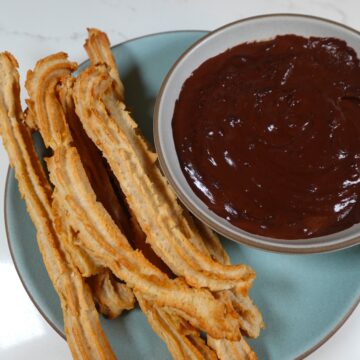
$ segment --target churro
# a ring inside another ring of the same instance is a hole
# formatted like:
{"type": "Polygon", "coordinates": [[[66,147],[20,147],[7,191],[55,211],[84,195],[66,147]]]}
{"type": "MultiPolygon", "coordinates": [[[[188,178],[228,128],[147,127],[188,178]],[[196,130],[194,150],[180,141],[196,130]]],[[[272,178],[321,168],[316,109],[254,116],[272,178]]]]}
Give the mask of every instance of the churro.
{"type": "Polygon", "coordinates": [[[101,314],[102,314],[109,319],[113,319],[117,317],[125,310],[130,310],[134,308],[135,304],[135,298],[131,289],[123,283],[118,281],[109,269],[106,269],[95,276],[91,277],[87,281],[91,289],[95,303],[96,303],[101,314]]]}
{"type": "Polygon", "coordinates": [[[23,114],[21,110],[19,91],[19,78],[17,70],[17,62],[10,53],[0,53],[0,127],[4,145],[8,153],[11,165],[14,169],[19,185],[19,189],[26,203],[27,209],[36,229],[38,245],[46,268],[53,285],[60,299],[63,312],[66,336],[74,359],[116,359],[101,327],[98,315],[94,305],[90,290],[76,268],[72,266],[67,254],[62,247],[60,238],[54,226],[54,220],[55,216],[51,204],[51,189],[36,153],[33,145],[30,131],[23,123],[23,114]]]}
{"type": "Polygon", "coordinates": [[[246,283],[252,280],[255,275],[252,269],[242,264],[231,266],[218,263],[196,248],[192,242],[198,235],[182,214],[183,210],[177,203],[175,195],[155,164],[156,154],[147,149],[147,145],[141,136],[136,131],[137,125],[132,119],[113,89],[113,81],[104,65],[90,67],[82,72],[77,78],[74,88],[74,96],[76,111],[88,135],[103,153],[120,184],[130,208],[136,216],[139,223],[154,251],[169,267],[177,276],[183,276],[190,285],[197,287],[206,287],[214,291],[230,289],[242,283],[246,283]]]}
{"type": "MultiPolygon", "coordinates": [[[[96,157],[97,148],[93,149],[81,132],[81,124],[76,122],[76,115],[73,108],[72,99],[66,91],[66,86],[59,87],[60,81],[69,78],[72,71],[77,68],[77,64],[68,62],[66,54],[60,53],[45,58],[37,62],[35,69],[27,73],[26,87],[30,97],[27,101],[29,107],[28,114],[32,115],[30,124],[35,123],[46,145],[54,151],[59,147],[76,142],[77,146],[83,157],[83,162],[86,166],[88,176],[94,186],[103,190],[100,194],[105,194],[101,199],[108,206],[108,210],[118,225],[123,227],[125,215],[115,196],[111,191],[112,187],[108,180],[106,172],[101,164],[101,157],[96,157]]],[[[73,263],[84,277],[93,277],[90,286],[99,309],[105,316],[113,318],[120,314],[123,310],[132,308],[135,304],[135,298],[131,293],[130,289],[125,289],[126,285],[112,286],[110,280],[113,276],[109,270],[103,268],[79,243],[76,232],[69,226],[68,219],[61,206],[61,200],[57,202],[56,189],[55,187],[53,198],[53,211],[57,214],[55,223],[58,233],[61,237],[62,244],[66,249],[73,263]],[[108,297],[111,291],[112,297],[108,297]]]]}
{"type": "Polygon", "coordinates": [[[152,306],[152,304],[143,299],[140,293],[136,294],[140,307],[146,316],[153,329],[166,344],[174,359],[187,359],[210,360],[217,359],[216,353],[209,348],[201,337],[199,331],[175,314],[172,314],[171,309],[161,308],[152,306]]]}
{"type": "Polygon", "coordinates": [[[49,145],[54,150],[54,155],[46,160],[51,181],[55,185],[54,200],[62,206],[63,217],[77,234],[79,241],[94,260],[102,266],[110,268],[115,275],[129,286],[142,292],[143,296],[155,302],[160,306],[167,306],[172,307],[195,326],[217,338],[224,337],[235,340],[239,338],[238,319],[235,311],[228,311],[231,304],[227,301],[218,301],[207,289],[195,289],[190,287],[180,278],[172,280],[150,263],[141,253],[133,250],[121,228],[111,217],[102,204],[96,200],[96,195],[88,179],[77,149],[72,143],[72,138],[61,103],[56,95],[56,88],[61,80],[65,82],[70,75],[70,69],[74,69],[75,65],[69,62],[63,53],[59,53],[40,60],[37,64],[33,72],[29,72],[26,84],[30,97],[40,133],[44,135],[45,144],[49,145]]]}
{"type": "Polygon", "coordinates": [[[64,199],[63,204],[66,211],[70,214],[69,219],[72,228],[76,230],[83,245],[103,265],[110,268],[117,277],[125,281],[128,286],[143,293],[146,298],[152,300],[160,306],[168,306],[178,310],[184,318],[196,327],[210,334],[216,338],[224,337],[235,340],[240,337],[238,316],[231,304],[218,300],[206,289],[190,288],[182,278],[171,279],[154,266],[138,251],[134,251],[123,234],[100,203],[96,202],[95,195],[87,178],[75,148],[65,149],[55,152],[53,157],[48,160],[48,167],[50,171],[51,180],[57,189],[57,195],[64,199]]]}
{"type": "Polygon", "coordinates": [[[114,80],[115,84],[115,89],[121,99],[124,99],[124,86],[121,80],[119,72],[117,65],[110,48],[110,43],[108,38],[105,33],[94,28],[88,28],[88,38],[85,42],[84,47],[87,53],[92,64],[105,63],[109,66],[109,71],[111,76],[114,80]]]}
{"type": "MultiPolygon", "coordinates": [[[[237,311],[241,314],[240,319],[242,331],[251,337],[257,337],[261,328],[263,327],[263,323],[261,315],[257,308],[252,302],[248,295],[248,290],[252,283],[248,283],[245,287],[238,286],[235,291],[222,294],[224,296],[231,298],[237,311]]],[[[188,215],[185,210],[183,214],[186,219],[195,233],[197,231],[200,236],[195,236],[191,238],[192,244],[200,251],[219,263],[226,264],[230,264],[229,258],[216,235],[199,221],[195,220],[195,228],[189,213],[188,215]]],[[[105,35],[100,31],[92,28],[89,32],[89,38],[86,42],[86,47],[91,63],[94,65],[103,63],[108,65],[110,75],[116,82],[119,77],[113,58],[109,60],[112,56],[108,49],[109,43],[105,35]],[[101,54],[108,54],[105,56],[93,56],[94,53],[101,54]],[[98,49],[94,51],[92,48],[98,49]]],[[[236,349],[240,358],[240,351],[246,347],[250,350],[249,345],[245,346],[246,342],[243,338],[239,344],[231,344],[232,352],[234,356],[236,349]]],[[[216,348],[222,350],[222,356],[225,348],[230,348],[228,343],[226,346],[221,345],[222,340],[218,340],[216,348]]],[[[251,352],[246,351],[247,355],[251,352]]]]}
{"type": "Polygon", "coordinates": [[[26,86],[29,95],[28,108],[23,116],[19,103],[19,89],[16,60],[6,52],[0,56],[0,108],[1,132],[29,212],[37,230],[38,243],[49,275],[60,298],[64,314],[65,330],[74,359],[111,359],[115,357],[101,328],[96,308],[109,319],[119,316],[123,311],[132,309],[137,301],[153,329],[166,344],[174,359],[218,359],[223,360],[234,359],[255,360],[256,356],[242,336],[257,337],[263,325],[261,314],[248,296],[256,273],[248,266],[243,264],[233,265],[217,236],[180,206],[173,191],[157,166],[157,156],[149,147],[124,104],[124,88],[106,34],[96,29],[89,29],[89,37],[84,45],[92,64],[75,79],[72,74],[77,68],[77,64],[69,61],[65,53],[54,54],[38,61],[33,71],[28,72],[26,86]],[[47,147],[51,148],[53,154],[45,159],[51,186],[33,148],[31,133],[34,129],[39,131],[47,147]]]}

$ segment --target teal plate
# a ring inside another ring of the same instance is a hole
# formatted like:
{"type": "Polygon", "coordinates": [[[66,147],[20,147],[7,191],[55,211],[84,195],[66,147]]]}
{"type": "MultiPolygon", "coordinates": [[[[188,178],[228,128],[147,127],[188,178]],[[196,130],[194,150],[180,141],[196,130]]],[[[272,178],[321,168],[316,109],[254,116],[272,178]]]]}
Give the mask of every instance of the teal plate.
{"type": "MultiPolygon", "coordinates": [[[[257,271],[257,278],[251,293],[252,297],[262,311],[267,326],[259,338],[250,342],[260,359],[286,360],[304,357],[323,343],[339,328],[359,302],[360,294],[360,246],[333,253],[314,255],[287,255],[264,252],[239,245],[223,238],[223,243],[234,263],[244,262],[251,265],[257,271]]],[[[126,89],[127,102],[146,137],[152,142],[152,115],[155,99],[163,79],[170,67],[184,50],[206,33],[198,31],[182,31],[152,35],[126,42],[113,48],[126,89]]],[[[59,301],[45,270],[36,242],[34,229],[18,190],[13,171],[9,171],[6,188],[5,215],[9,246],[20,277],[29,295],[38,309],[59,334],[63,336],[63,320],[59,301]]],[[[136,309],[113,321],[103,320],[103,326],[114,350],[119,358],[130,360],[152,360],[172,359],[164,344],[151,329],[140,310],[136,309]]],[[[41,142],[37,139],[37,146],[41,142]]]]}

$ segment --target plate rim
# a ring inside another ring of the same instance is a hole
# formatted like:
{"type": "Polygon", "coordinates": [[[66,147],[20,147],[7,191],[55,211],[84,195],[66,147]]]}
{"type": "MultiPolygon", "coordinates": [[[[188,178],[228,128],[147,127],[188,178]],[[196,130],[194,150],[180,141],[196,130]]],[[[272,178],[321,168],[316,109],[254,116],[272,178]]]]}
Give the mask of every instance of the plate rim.
{"type": "MultiPolygon", "coordinates": [[[[7,206],[9,206],[9,202],[8,197],[9,191],[10,175],[13,170],[9,164],[7,171],[4,190],[4,201],[3,205],[6,239],[12,261],[21,283],[32,303],[44,319],[50,326],[62,339],[66,341],[65,333],[48,317],[34,298],[24,279],[23,278],[15,256],[10,238],[10,232],[8,220],[7,206]]],[[[349,318],[360,303],[360,294],[345,314],[333,328],[317,343],[295,358],[295,360],[299,360],[303,359],[318,349],[332,337],[344,324],[349,318]]],[[[110,48],[113,49],[130,42],[150,37],[159,36],[169,34],[169,35],[179,33],[197,33],[206,35],[209,31],[207,30],[191,30],[172,30],[148,34],[130,39],[116,44],[110,48]]],[[[293,15],[314,18],[320,18],[314,16],[302,14],[288,13],[274,13],[272,14],[260,15],[244,18],[244,20],[252,18],[279,15],[293,15]]],[[[89,60],[87,59],[79,63],[79,68],[89,60]]],[[[299,254],[302,256],[306,256],[308,254],[299,254]]],[[[333,22],[335,21],[329,20],[329,21],[333,22]]],[[[245,246],[249,245],[243,244],[245,246]]],[[[261,249],[259,250],[266,251],[261,249]]]]}

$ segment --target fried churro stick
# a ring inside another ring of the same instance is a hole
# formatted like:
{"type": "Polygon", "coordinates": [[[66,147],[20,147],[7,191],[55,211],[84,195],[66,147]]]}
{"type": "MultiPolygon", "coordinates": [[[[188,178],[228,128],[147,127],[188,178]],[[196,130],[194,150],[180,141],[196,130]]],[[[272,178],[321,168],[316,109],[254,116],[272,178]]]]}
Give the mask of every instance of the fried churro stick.
{"type": "MultiPolygon", "coordinates": [[[[55,102],[56,100],[54,94],[51,90],[51,88],[46,91],[46,93],[42,87],[36,85],[35,80],[36,78],[38,82],[44,82],[52,85],[52,89],[56,86],[56,82],[60,81],[59,74],[62,76],[70,75],[65,73],[66,69],[70,69],[64,54],[58,54],[47,58],[40,61],[37,65],[34,72],[29,74],[30,76],[27,85],[30,94],[34,99],[34,107],[40,109],[37,115],[40,132],[42,129],[42,124],[46,124],[48,129],[50,129],[49,134],[51,134],[51,129],[57,129],[58,125],[54,123],[59,119],[63,119],[64,115],[59,112],[59,108],[55,102]],[[45,92],[46,96],[47,96],[45,104],[38,104],[36,99],[41,99],[41,94],[38,95],[37,87],[39,88],[39,92],[45,92]],[[62,61],[65,63],[62,67],[60,65],[62,61]],[[44,75],[47,78],[43,79],[44,75]]],[[[55,149],[60,149],[63,142],[67,148],[71,141],[66,137],[70,137],[70,133],[67,128],[63,126],[65,136],[62,136],[59,142],[55,145],[55,149]]],[[[49,143],[56,137],[56,133],[55,136],[49,136],[49,143]]],[[[65,119],[62,123],[67,124],[65,119]]],[[[68,215],[63,217],[69,219],[68,215]]],[[[50,176],[51,174],[51,167],[50,169],[50,176]]]]}
{"type": "MultiPolygon", "coordinates": [[[[105,205],[114,220],[122,229],[126,228],[127,224],[125,220],[126,216],[115,195],[112,189],[101,157],[94,148],[92,143],[84,132],[81,125],[76,116],[71,94],[68,93],[68,86],[64,85],[57,88],[60,100],[75,144],[81,156],[84,165],[86,169],[86,173],[95,188],[100,189],[96,194],[101,197],[99,200],[105,205]]],[[[94,276],[91,276],[87,281],[91,289],[94,300],[100,313],[109,319],[113,319],[119,316],[125,310],[130,310],[134,308],[135,304],[135,297],[130,288],[125,284],[119,282],[109,269],[104,268],[94,276]]],[[[95,259],[91,258],[91,263],[96,263],[95,259]]],[[[74,79],[70,77],[67,79],[71,82],[74,79]]],[[[82,247],[79,248],[84,251],[82,247]]]]}
{"type": "Polygon", "coordinates": [[[141,295],[141,293],[135,293],[141,308],[153,329],[166,344],[174,359],[181,360],[179,359],[216,360],[217,358],[215,352],[211,350],[200,336],[200,332],[180,317],[171,313],[171,309],[161,308],[152,305],[152,303],[145,300],[141,295]]]}
{"type": "Polygon", "coordinates": [[[61,241],[61,243],[72,262],[73,266],[75,266],[83,277],[95,276],[103,271],[102,266],[91,258],[91,256],[87,253],[85,249],[79,246],[79,242],[77,238],[77,234],[67,225],[66,218],[63,213],[61,208],[57,202],[58,201],[52,201],[52,210],[54,214],[54,223],[55,229],[61,241]]]}
{"type": "Polygon", "coordinates": [[[217,355],[220,360],[256,360],[258,359],[255,353],[246,342],[243,336],[239,341],[235,342],[224,339],[219,340],[211,338],[208,338],[208,343],[211,348],[215,350],[217,355]]]}
{"type": "MultiPolygon", "coordinates": [[[[240,315],[240,327],[242,332],[252,338],[258,337],[260,331],[264,326],[262,316],[258,308],[252,302],[248,294],[248,288],[239,287],[232,290],[222,292],[222,296],[226,296],[231,299],[233,305],[240,315]]],[[[224,339],[215,339],[210,336],[207,336],[207,344],[216,351],[217,355],[220,360],[256,360],[257,358],[256,353],[252,350],[243,337],[238,341],[235,342],[224,339]]],[[[203,235],[204,243],[208,249],[210,255],[218,261],[226,264],[230,264],[230,259],[229,257],[215,233],[205,225],[196,219],[194,219],[195,224],[201,234],[203,235]]]]}
{"type": "MultiPolygon", "coordinates": [[[[74,78],[68,76],[64,84],[57,85],[56,92],[65,115],[67,125],[69,126],[71,135],[82,160],[84,167],[92,185],[96,190],[98,198],[104,205],[116,223],[123,229],[127,229],[127,224],[125,212],[119,203],[110,183],[107,172],[103,163],[102,158],[97,149],[85,133],[76,115],[73,100],[70,91],[74,78]]],[[[135,297],[130,288],[125,283],[120,283],[108,268],[103,268],[88,279],[88,283],[91,289],[94,300],[100,313],[104,315],[106,318],[113,319],[120,315],[125,310],[131,310],[135,305],[135,297]]],[[[97,264],[96,260],[86,253],[84,248],[73,243],[72,246],[77,246],[77,250],[85,252],[90,264],[97,264]]],[[[75,264],[79,265],[79,259],[75,259],[75,264]]],[[[68,227],[72,233],[73,229],[67,224],[68,227]]],[[[36,71],[42,71],[39,67],[36,71]]],[[[66,215],[62,217],[66,220],[66,215]]],[[[49,72],[48,77],[52,75],[49,72]]]]}
{"type": "Polygon", "coordinates": [[[52,182],[57,189],[57,195],[63,199],[62,204],[69,215],[69,221],[73,229],[79,232],[79,238],[89,252],[105,266],[109,267],[118,278],[124,280],[128,286],[141,292],[148,301],[152,301],[159,306],[167,306],[178,310],[180,314],[194,326],[208,333],[215,338],[225,338],[236,340],[240,338],[238,315],[229,303],[215,299],[213,295],[206,289],[200,289],[190,288],[183,279],[179,278],[172,280],[154,266],[138,251],[133,250],[124,236],[101,204],[96,201],[95,194],[87,178],[79,157],[75,148],[71,147],[66,149],[58,149],[48,161],[48,166],[52,182]]]}
{"type": "MultiPolygon", "coordinates": [[[[247,320],[244,316],[244,318],[239,317],[241,318],[242,328],[244,328],[249,335],[253,336],[257,336],[260,329],[259,324],[259,323],[255,323],[255,327],[251,327],[251,322],[250,324],[245,321],[247,320]]],[[[120,152],[121,151],[117,152],[116,145],[114,144],[124,142],[124,138],[119,139],[116,143],[114,140],[106,139],[101,139],[100,141],[100,137],[98,133],[96,139],[98,147],[101,147],[101,143],[102,144],[108,143],[114,146],[115,150],[114,151],[122,161],[125,157],[126,156],[121,156],[120,152]]],[[[226,299],[230,301],[231,300],[235,300],[229,296],[231,293],[227,294],[223,294],[222,300],[226,299]]],[[[109,136],[113,135],[114,131],[114,127],[109,126],[108,132],[109,136]]],[[[92,125],[95,125],[95,123],[99,123],[101,121],[101,117],[98,119],[92,119],[92,125]]],[[[92,104],[91,108],[96,110],[96,105],[92,104]]],[[[107,117],[107,112],[105,115],[105,110],[102,115],[102,117],[107,117]]],[[[246,314],[246,312],[241,311],[240,313],[241,315],[246,314]]],[[[132,179],[128,181],[136,182],[135,181],[133,177],[132,177],[132,179]]],[[[256,315],[258,315],[259,313],[255,307],[256,315]]],[[[93,88],[91,88],[91,90],[93,94],[95,93],[93,88]]],[[[177,312],[177,314],[181,316],[181,312],[177,312]]],[[[260,315],[260,324],[262,323],[262,320],[260,315]]],[[[103,82],[103,78],[99,80],[103,82]]],[[[130,194],[135,196],[137,195],[135,194],[130,194]]],[[[125,177],[124,176],[124,181],[126,181],[125,177]]],[[[153,194],[152,198],[156,196],[154,195],[153,194]]],[[[152,215],[156,218],[155,214],[152,215]]],[[[133,173],[135,173],[135,170],[133,170],[133,173]]],[[[122,181],[120,185],[123,185],[122,181]]],[[[248,280],[247,284],[250,284],[248,280]]],[[[142,194],[144,197],[144,192],[142,194]]],[[[240,282],[239,286],[242,283],[240,282]]],[[[125,189],[124,192],[126,193],[125,189]]],[[[144,204],[141,205],[144,206],[144,204]]],[[[159,219],[158,222],[160,222],[159,219]]],[[[80,77],[82,76],[81,74],[80,77]]],[[[152,230],[155,231],[157,230],[152,230]]]]}
{"type": "MultiPolygon", "coordinates": [[[[26,86],[31,98],[26,101],[28,105],[27,115],[25,119],[26,124],[32,129],[39,129],[46,146],[53,149],[63,142],[70,142],[71,138],[70,131],[68,127],[64,116],[57,118],[56,121],[51,121],[54,117],[54,111],[46,116],[40,116],[46,111],[45,104],[51,102],[55,106],[59,106],[49,94],[49,89],[53,89],[57,86],[58,79],[63,77],[75,70],[78,65],[68,62],[66,68],[62,67],[56,69],[56,76],[48,80],[47,73],[34,74],[32,71],[28,71],[27,77],[26,86]],[[39,91],[35,95],[33,91],[33,83],[42,84],[38,87],[39,91]]],[[[66,225],[66,219],[61,219],[61,215],[59,207],[54,203],[54,212],[58,215],[56,223],[59,233],[67,233],[62,238],[62,243],[69,253],[72,260],[83,276],[87,277],[94,275],[100,271],[99,266],[91,261],[91,260],[84,250],[77,246],[76,236],[66,225]]],[[[66,54],[62,53],[57,58],[53,60],[59,62],[66,54]]],[[[41,60],[39,65],[41,67],[41,60]]]]}
{"type": "Polygon", "coordinates": [[[75,107],[72,96],[72,87],[75,79],[69,76],[66,80],[57,87],[58,96],[60,101],[73,137],[73,142],[77,149],[88,178],[95,193],[98,201],[102,203],[107,211],[135,249],[140,249],[148,259],[161,270],[168,273],[170,271],[157,255],[153,252],[151,248],[142,238],[144,235],[140,236],[141,231],[136,219],[132,214],[128,214],[128,210],[124,201],[121,189],[108,168],[108,167],[100,152],[96,146],[87,135],[82,126],[75,112],[75,107]]]}
{"type": "MultiPolygon", "coordinates": [[[[66,69],[67,58],[62,56],[56,60],[56,55],[52,55],[36,66],[34,72],[41,74],[42,73],[46,74],[45,80],[52,78],[56,79],[58,85],[52,92],[52,97],[59,100],[62,107],[61,111],[57,110],[56,114],[60,114],[60,119],[64,114],[66,123],[70,131],[70,141],[76,148],[79,154],[88,178],[97,196],[98,201],[102,203],[120,229],[129,237],[131,236],[129,226],[128,217],[115,192],[109,178],[109,174],[104,163],[101,153],[94,144],[88,137],[83,128],[75,112],[75,107],[72,96],[72,88],[74,79],[69,71],[64,77],[57,77],[57,68],[62,64],[66,69]]],[[[47,120],[52,123],[57,121],[57,117],[52,117],[47,120]]],[[[33,83],[31,87],[40,90],[39,84],[33,83]]],[[[38,115],[42,118],[49,116],[43,112],[38,115]]],[[[68,146],[65,142],[64,146],[68,146]]],[[[34,94],[35,99],[37,94],[34,94]]]]}
{"type": "Polygon", "coordinates": [[[85,43],[84,46],[89,56],[90,60],[92,64],[105,63],[109,65],[109,71],[111,76],[115,82],[115,89],[121,99],[124,99],[124,87],[120,77],[116,63],[111,51],[110,47],[110,43],[108,38],[106,34],[98,30],[93,28],[88,28],[88,38],[85,43]]]}
{"type": "Polygon", "coordinates": [[[110,268],[115,275],[126,282],[131,288],[139,290],[148,301],[152,301],[158,305],[172,307],[193,325],[217,338],[224,337],[235,340],[240,338],[240,332],[238,328],[238,317],[231,304],[215,298],[208,290],[190,288],[183,279],[170,280],[167,276],[150,263],[140,252],[134,251],[122,232],[101,203],[96,200],[96,196],[87,176],[77,150],[72,144],[70,137],[70,131],[66,128],[66,119],[59,101],[52,90],[36,89],[36,79],[41,79],[41,74],[46,74],[53,89],[59,79],[53,81],[50,74],[54,73],[54,80],[58,73],[67,78],[70,66],[63,54],[56,54],[40,61],[37,66],[41,67],[43,71],[31,73],[27,85],[36,111],[38,128],[42,133],[42,126],[47,132],[47,141],[54,149],[54,155],[47,160],[51,180],[55,187],[54,197],[56,202],[61,204],[64,215],[72,229],[77,232],[78,238],[88,253],[103,266],[110,268]],[[51,133],[61,125],[62,134],[51,133]],[[43,103],[38,105],[36,99],[43,103]],[[56,124],[58,120],[64,125],[56,124]]]}
{"type": "MultiPolygon", "coordinates": [[[[144,152],[138,156],[143,157],[145,162],[150,159],[150,164],[145,164],[153,170],[153,178],[150,179],[155,182],[155,190],[161,190],[166,195],[164,200],[168,202],[172,208],[171,210],[178,214],[179,220],[183,227],[183,232],[188,235],[188,241],[198,249],[200,253],[206,253],[203,255],[209,255],[207,249],[204,245],[200,234],[195,230],[194,232],[194,225],[191,218],[180,208],[176,201],[176,198],[170,187],[160,173],[157,168],[153,166],[152,162],[156,159],[156,155],[152,153],[148,150],[144,140],[135,136],[135,142],[140,148],[140,153],[144,152]],[[156,184],[159,188],[156,189],[156,184]]],[[[85,44],[85,48],[93,65],[100,64],[108,64],[110,75],[116,84],[120,78],[115,61],[110,48],[110,44],[106,34],[96,29],[89,29],[89,37],[85,44]]],[[[130,126],[130,133],[125,134],[131,138],[131,129],[137,127],[129,116],[125,116],[127,121],[126,125],[130,126]]],[[[210,238],[211,242],[209,245],[211,250],[211,244],[217,248],[217,252],[220,253],[222,248],[219,242],[210,238]]],[[[223,256],[226,261],[228,258],[224,251],[223,252],[223,256]]],[[[152,247],[154,243],[150,241],[152,247]]],[[[188,250],[192,250],[191,245],[188,250]]],[[[205,232],[209,230],[204,229],[205,232]]],[[[223,264],[228,263],[224,261],[223,264]]],[[[122,100],[121,96],[119,99],[122,100]]]]}
{"type": "Polygon", "coordinates": [[[4,145],[8,153],[11,165],[14,169],[19,185],[19,189],[26,203],[27,209],[37,231],[37,241],[46,268],[54,287],[60,298],[64,319],[66,336],[74,359],[116,359],[104,334],[88,287],[77,270],[73,268],[63,248],[54,228],[54,216],[51,204],[51,189],[35,151],[29,129],[22,122],[23,117],[20,104],[17,62],[10,53],[0,53],[0,127],[4,145]]]}
{"type": "Polygon", "coordinates": [[[135,298],[131,290],[124,284],[118,283],[115,277],[110,270],[101,266],[84,248],[79,245],[79,241],[76,234],[66,221],[63,221],[66,217],[58,203],[56,194],[54,195],[52,205],[55,216],[55,229],[61,240],[61,242],[73,264],[79,271],[82,276],[89,278],[88,282],[95,302],[98,308],[99,312],[109,319],[113,319],[120,315],[123,311],[132,309],[135,305],[135,298]]]}
{"type": "MultiPolygon", "coordinates": [[[[89,147],[80,123],[76,118],[72,98],[66,93],[66,87],[59,87],[59,82],[63,79],[70,78],[71,72],[77,68],[76,64],[67,61],[67,54],[59,53],[40,60],[33,71],[28,71],[26,85],[30,98],[27,102],[29,107],[29,112],[36,123],[46,145],[55,150],[59,147],[75,142],[82,155],[82,159],[87,169],[87,174],[95,187],[101,188],[101,200],[106,203],[108,210],[118,225],[124,228],[124,221],[125,215],[121,207],[115,205],[119,202],[111,190],[111,185],[108,179],[106,171],[102,165],[102,158],[97,154],[97,150],[89,147]],[[48,63],[52,63],[49,69],[48,63]]],[[[92,291],[100,312],[105,311],[104,315],[113,318],[122,312],[135,306],[135,298],[130,299],[131,290],[122,289],[127,285],[111,288],[109,283],[103,279],[115,280],[109,271],[96,262],[79,244],[76,233],[70,228],[66,215],[57,201],[52,202],[57,215],[57,226],[60,234],[66,232],[66,236],[62,236],[62,243],[69,253],[74,265],[78,268],[81,274],[86,277],[96,276],[90,283],[92,291]],[[113,299],[108,296],[111,289],[112,295],[118,297],[113,299]],[[106,285],[106,287],[99,286],[106,285]]]]}
{"type": "MultiPolygon", "coordinates": [[[[171,313],[171,309],[166,310],[157,306],[153,302],[145,301],[140,292],[137,292],[136,296],[143,311],[155,332],[163,339],[174,359],[216,359],[215,353],[209,349],[205,342],[201,339],[199,331],[197,331],[187,322],[176,315],[171,313]]],[[[89,38],[84,45],[86,49],[89,42],[88,54],[91,54],[91,62],[105,62],[111,66],[110,72],[113,78],[122,85],[119,76],[115,61],[112,55],[109,42],[106,35],[94,29],[89,29],[89,38]]],[[[136,221],[135,226],[137,230],[133,235],[135,238],[134,243],[144,252],[145,243],[144,236],[136,221]]],[[[154,254],[150,254],[150,259],[153,263],[154,254]]],[[[149,259],[148,251],[143,254],[149,259]]],[[[157,260],[156,265],[160,264],[157,260]]],[[[170,270],[166,269],[167,273],[170,270]]]]}
{"type": "Polygon", "coordinates": [[[98,305],[100,313],[109,319],[113,319],[120,315],[125,310],[130,310],[134,308],[135,304],[135,298],[131,289],[125,284],[118,281],[109,269],[107,269],[96,276],[89,278],[87,282],[90,286],[95,302],[98,305]]]}
{"type": "MultiPolygon", "coordinates": [[[[213,359],[215,355],[201,337],[200,332],[179,316],[170,308],[165,309],[150,301],[146,301],[142,296],[140,292],[136,292],[136,297],[141,308],[148,320],[152,328],[166,344],[174,359],[180,360],[197,359],[213,359]]],[[[140,228],[138,230],[136,243],[141,244],[145,243],[145,237],[140,228]]]]}
{"type": "MultiPolygon", "coordinates": [[[[84,45],[92,65],[101,64],[105,64],[108,66],[110,75],[116,82],[121,81],[117,66],[113,55],[111,51],[109,39],[105,33],[97,29],[92,28],[88,30],[89,36],[84,45]]],[[[184,210],[183,216],[186,217],[189,224],[195,233],[198,232],[200,236],[196,237],[193,243],[199,250],[210,256],[217,261],[224,264],[230,264],[230,260],[217,236],[206,226],[197,220],[193,221],[191,215],[184,210]]]]}
{"type": "Polygon", "coordinates": [[[132,120],[123,103],[119,101],[113,88],[113,82],[105,65],[92,66],[80,74],[75,83],[74,90],[74,96],[77,113],[88,135],[103,153],[120,184],[130,208],[136,216],[139,223],[154,251],[169,267],[177,276],[183,276],[190,285],[197,287],[207,287],[212,290],[216,291],[233,288],[241,283],[246,283],[254,278],[255,274],[248,266],[242,264],[231,266],[221,264],[213,260],[195,247],[190,239],[198,237],[199,234],[194,233],[183,215],[183,211],[176,201],[175,195],[154,163],[156,155],[148,150],[142,137],[138,135],[136,123],[132,120]]]}
{"type": "MultiPolygon", "coordinates": [[[[252,285],[249,282],[248,286],[237,288],[228,294],[232,299],[236,308],[241,315],[241,328],[247,334],[252,337],[257,337],[261,328],[263,327],[263,322],[261,314],[257,308],[252,302],[248,295],[248,288],[252,285]]],[[[218,238],[209,228],[196,219],[192,222],[191,216],[184,210],[184,215],[195,233],[197,230],[201,237],[195,237],[192,242],[198,249],[220,263],[225,264],[230,264],[230,259],[218,238]]],[[[110,69],[109,73],[115,81],[120,77],[113,57],[109,45],[109,41],[104,33],[92,28],[89,32],[89,38],[86,42],[85,48],[87,51],[92,65],[99,63],[107,64],[110,69]],[[97,49],[96,54],[106,54],[106,56],[93,56],[94,52],[93,48],[97,49]]],[[[231,349],[233,358],[236,353],[239,359],[247,359],[254,352],[248,351],[249,348],[244,339],[240,340],[239,344],[227,344],[223,346],[220,341],[226,342],[228,340],[219,340],[215,343],[213,339],[212,344],[216,344],[216,350],[222,349],[218,355],[222,360],[227,358],[225,349],[231,349]],[[247,347],[248,349],[242,350],[247,347]]]]}
{"type": "MultiPolygon", "coordinates": [[[[231,301],[235,309],[240,315],[239,321],[242,332],[243,333],[251,338],[257,338],[262,328],[264,328],[264,324],[262,316],[258,308],[253,303],[249,296],[249,290],[252,284],[250,282],[244,286],[241,283],[241,285],[231,290],[223,291],[218,293],[218,296],[226,297],[230,301],[231,301]]],[[[199,231],[202,235],[203,243],[207,247],[209,254],[220,262],[227,264],[230,264],[230,259],[215,233],[198,220],[194,219],[195,224],[199,231]]]]}

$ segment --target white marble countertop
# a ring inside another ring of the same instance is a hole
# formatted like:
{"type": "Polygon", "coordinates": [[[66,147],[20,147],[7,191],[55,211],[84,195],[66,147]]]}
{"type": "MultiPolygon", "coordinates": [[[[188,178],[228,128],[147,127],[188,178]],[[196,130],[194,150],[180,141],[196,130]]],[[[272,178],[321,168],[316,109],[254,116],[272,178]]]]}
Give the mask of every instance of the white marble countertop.
{"type": "MultiPolygon", "coordinates": [[[[86,36],[86,27],[97,27],[107,32],[113,44],[142,35],[171,30],[196,29],[214,29],[228,22],[254,15],[279,12],[289,12],[311,14],[335,20],[360,30],[360,2],[356,0],[288,0],[254,0],[250,1],[234,0],[153,0],[149,1],[143,0],[73,0],[51,1],[39,0],[28,1],[14,0],[3,3],[0,15],[0,50],[9,50],[16,56],[20,64],[21,76],[24,79],[26,69],[32,68],[36,60],[45,55],[62,50],[68,52],[74,60],[81,61],[85,59],[85,54],[81,46],[86,36]]],[[[3,290],[0,299],[0,359],[17,360],[28,358],[41,359],[71,359],[70,353],[65,342],[46,322],[33,305],[22,286],[12,262],[7,245],[4,222],[0,220],[0,281],[3,290]]],[[[339,331],[324,345],[307,358],[313,360],[335,360],[342,359],[353,360],[360,359],[360,310],[359,306],[339,331]]],[[[0,145],[0,204],[3,204],[5,181],[8,162],[4,149],[0,145]]],[[[0,218],[3,219],[3,207],[0,207],[0,218]]]]}

